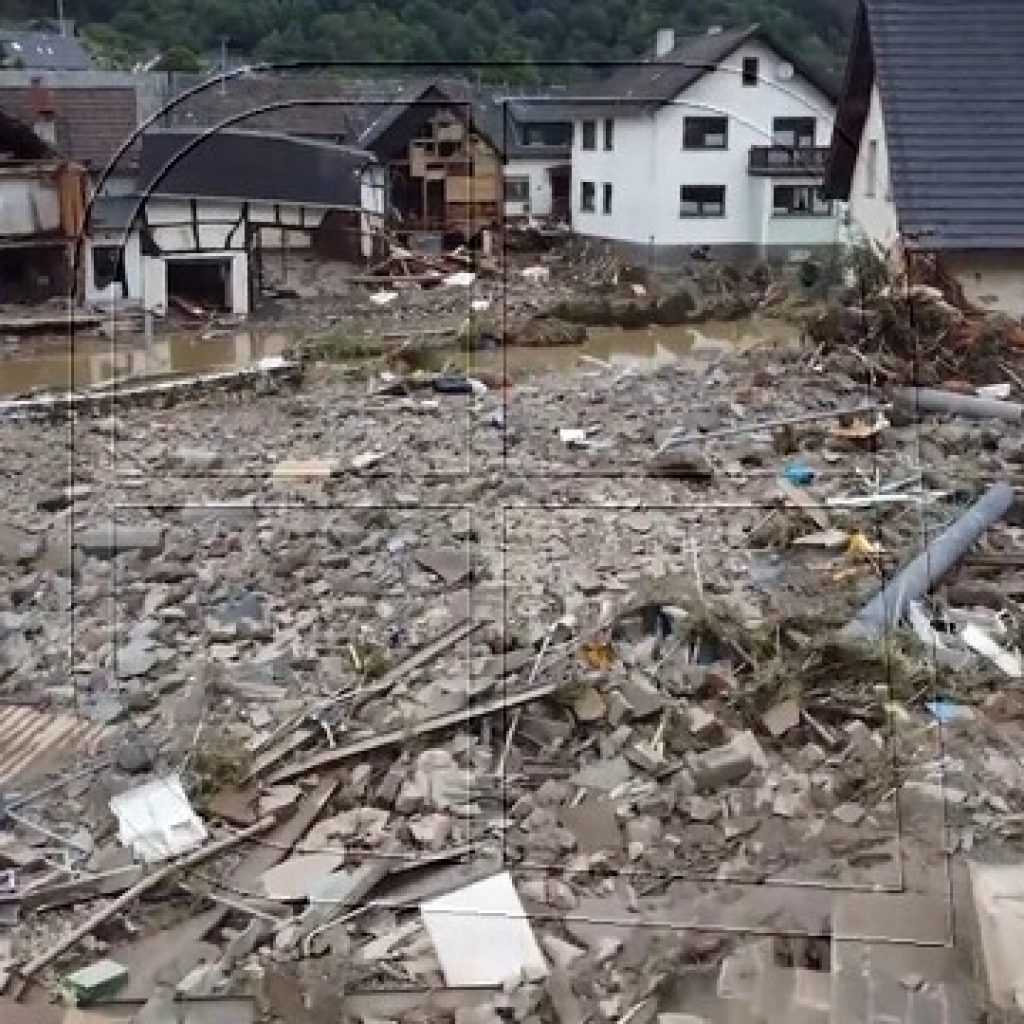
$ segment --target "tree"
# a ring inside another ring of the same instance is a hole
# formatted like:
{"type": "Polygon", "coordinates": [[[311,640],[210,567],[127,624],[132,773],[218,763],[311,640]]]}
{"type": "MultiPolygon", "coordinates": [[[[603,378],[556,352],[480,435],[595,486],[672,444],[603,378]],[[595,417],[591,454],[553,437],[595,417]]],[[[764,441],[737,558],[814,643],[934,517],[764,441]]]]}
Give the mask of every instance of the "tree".
{"type": "Polygon", "coordinates": [[[197,74],[205,70],[206,66],[198,54],[186,47],[180,46],[172,46],[162,56],[155,67],[155,70],[167,72],[180,72],[197,74]]]}

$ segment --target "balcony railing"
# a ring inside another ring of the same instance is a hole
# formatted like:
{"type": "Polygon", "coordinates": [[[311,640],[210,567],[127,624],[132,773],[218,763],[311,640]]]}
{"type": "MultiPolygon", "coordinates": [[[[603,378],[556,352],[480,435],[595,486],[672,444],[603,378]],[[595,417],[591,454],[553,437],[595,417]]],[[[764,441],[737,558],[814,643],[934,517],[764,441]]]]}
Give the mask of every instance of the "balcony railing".
{"type": "Polygon", "coordinates": [[[795,147],[775,145],[750,147],[749,173],[753,175],[772,176],[823,175],[830,150],[826,147],[795,147]]]}

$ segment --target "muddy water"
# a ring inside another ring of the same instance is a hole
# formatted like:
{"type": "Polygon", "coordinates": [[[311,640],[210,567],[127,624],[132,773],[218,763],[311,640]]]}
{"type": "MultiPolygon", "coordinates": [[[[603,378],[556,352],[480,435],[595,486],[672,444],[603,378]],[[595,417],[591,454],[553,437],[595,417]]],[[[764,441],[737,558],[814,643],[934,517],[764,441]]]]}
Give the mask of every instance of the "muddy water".
{"type": "Polygon", "coordinates": [[[0,396],[37,391],[83,390],[133,378],[199,373],[249,365],[266,356],[278,355],[290,345],[286,334],[241,331],[204,338],[191,335],[172,335],[154,339],[148,346],[140,339],[120,340],[116,343],[99,339],[76,339],[72,349],[63,339],[28,345],[0,360],[0,396]]]}
{"type": "MultiPolygon", "coordinates": [[[[72,353],[63,338],[31,344],[0,359],[0,395],[22,394],[34,391],[83,390],[134,378],[199,373],[249,365],[266,356],[279,355],[296,341],[286,333],[245,330],[205,338],[182,334],[157,337],[148,347],[141,338],[124,338],[115,343],[98,339],[76,339],[72,353]]],[[[447,354],[451,367],[515,378],[546,372],[571,370],[595,359],[618,368],[659,366],[698,350],[712,351],[723,346],[738,347],[792,337],[796,328],[781,322],[752,319],[734,322],[701,324],[699,328],[659,327],[633,331],[610,328],[592,328],[584,346],[572,346],[499,349],[469,354],[454,349],[447,354]]]]}
{"type": "MultiPolygon", "coordinates": [[[[682,356],[723,349],[740,349],[755,344],[786,340],[794,336],[797,329],[783,322],[748,319],[741,321],[702,324],[698,327],[652,327],[647,329],[626,331],[616,328],[590,328],[587,343],[581,346],[515,348],[471,353],[467,369],[516,376],[576,368],[596,360],[616,368],[651,368],[677,361],[682,356]]],[[[453,364],[467,366],[466,357],[453,352],[453,364]]]]}

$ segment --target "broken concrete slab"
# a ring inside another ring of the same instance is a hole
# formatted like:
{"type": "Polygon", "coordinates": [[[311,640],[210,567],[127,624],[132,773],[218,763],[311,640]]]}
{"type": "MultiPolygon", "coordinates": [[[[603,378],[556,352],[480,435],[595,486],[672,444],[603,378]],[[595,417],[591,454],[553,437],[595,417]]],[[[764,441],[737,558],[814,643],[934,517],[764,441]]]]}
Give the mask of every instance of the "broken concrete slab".
{"type": "Polygon", "coordinates": [[[308,853],[294,856],[267,870],[262,876],[261,883],[262,889],[267,898],[284,902],[294,902],[306,900],[328,876],[344,863],[344,855],[325,853],[308,853]]]}
{"type": "Polygon", "coordinates": [[[473,574],[469,548],[450,547],[452,548],[443,548],[419,549],[413,552],[413,557],[418,565],[440,577],[446,585],[453,587],[468,582],[473,574]]]}
{"type": "Polygon", "coordinates": [[[498,986],[523,979],[536,980],[547,976],[548,970],[510,875],[503,872],[422,904],[420,910],[424,924],[433,941],[447,986],[498,986]]]}
{"type": "Polygon", "coordinates": [[[614,805],[609,801],[593,799],[562,808],[560,812],[562,823],[576,838],[577,849],[584,853],[619,850],[622,846],[622,837],[614,805]]]}
{"type": "Polygon", "coordinates": [[[102,526],[82,529],[74,533],[73,541],[85,554],[99,558],[112,558],[127,552],[136,552],[143,557],[154,557],[162,551],[164,542],[164,529],[158,525],[130,525],[122,523],[109,523],[102,526]]]}

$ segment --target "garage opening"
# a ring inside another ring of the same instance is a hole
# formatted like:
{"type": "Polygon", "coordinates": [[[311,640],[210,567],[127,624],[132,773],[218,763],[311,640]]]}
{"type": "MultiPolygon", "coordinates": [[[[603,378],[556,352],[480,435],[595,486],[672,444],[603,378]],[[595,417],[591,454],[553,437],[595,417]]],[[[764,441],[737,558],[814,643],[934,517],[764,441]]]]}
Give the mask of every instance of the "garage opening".
{"type": "Polygon", "coordinates": [[[167,264],[167,291],[169,303],[187,307],[192,312],[196,307],[211,311],[231,311],[231,277],[230,260],[169,260],[167,264]]]}

